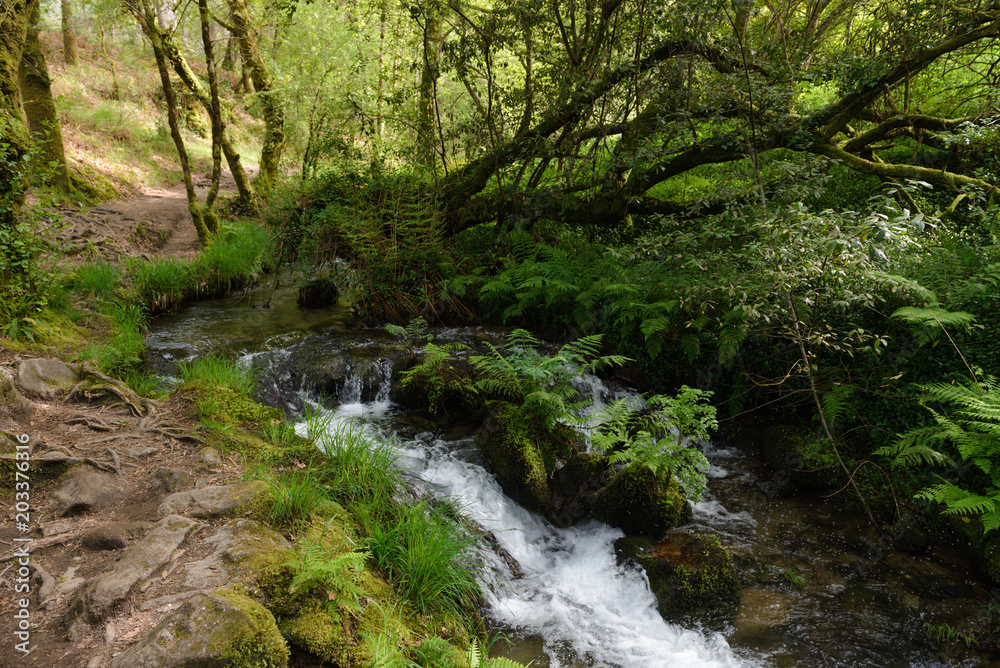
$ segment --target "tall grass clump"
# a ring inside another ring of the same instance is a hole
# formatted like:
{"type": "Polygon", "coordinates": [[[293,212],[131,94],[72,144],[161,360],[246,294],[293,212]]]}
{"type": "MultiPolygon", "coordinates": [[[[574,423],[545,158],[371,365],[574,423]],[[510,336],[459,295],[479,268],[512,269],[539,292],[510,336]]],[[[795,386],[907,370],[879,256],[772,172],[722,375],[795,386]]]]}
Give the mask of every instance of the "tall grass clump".
{"type": "Polygon", "coordinates": [[[184,298],[187,291],[188,279],[188,269],[185,262],[175,259],[159,258],[149,262],[130,257],[126,262],[132,281],[133,291],[142,302],[148,305],[151,312],[156,313],[169,310],[179,305],[184,298]]]}
{"type": "Polygon", "coordinates": [[[75,270],[71,285],[74,289],[83,294],[101,300],[112,300],[121,283],[121,276],[119,270],[104,260],[92,260],[86,262],[75,270]]]}
{"type": "Polygon", "coordinates": [[[269,489],[269,499],[265,513],[266,520],[272,525],[282,527],[291,527],[309,518],[310,514],[317,506],[328,498],[326,490],[320,483],[313,479],[312,474],[305,471],[290,471],[277,478],[264,477],[269,489]]]}
{"type": "Polygon", "coordinates": [[[372,514],[380,514],[391,504],[402,482],[401,474],[395,466],[397,457],[391,444],[374,439],[362,424],[354,422],[329,423],[321,432],[310,427],[309,432],[315,439],[326,460],[319,463],[313,473],[330,489],[331,496],[341,504],[355,508],[369,509],[372,514]]]}
{"type": "Polygon", "coordinates": [[[475,546],[474,537],[455,521],[455,512],[446,506],[421,499],[414,503],[396,506],[394,522],[372,522],[369,526],[370,538],[368,547],[376,564],[394,580],[400,593],[424,614],[440,611],[450,611],[460,615],[483,595],[474,577],[475,565],[471,560],[475,546]]]}
{"type": "Polygon", "coordinates": [[[224,294],[257,280],[267,268],[268,262],[266,255],[270,239],[270,232],[248,221],[224,223],[216,238],[194,258],[189,267],[189,292],[195,296],[211,296],[224,294]]]}
{"type": "Polygon", "coordinates": [[[79,356],[84,359],[93,359],[103,372],[112,376],[121,377],[127,373],[134,370],[143,362],[146,349],[145,337],[147,326],[147,313],[142,305],[118,300],[100,306],[100,311],[111,319],[112,337],[105,343],[87,344],[79,356]]]}
{"type": "Polygon", "coordinates": [[[225,359],[215,356],[207,356],[190,362],[183,362],[178,364],[184,383],[200,385],[210,387],[223,387],[231,389],[240,396],[248,396],[254,391],[256,384],[252,369],[242,365],[235,361],[225,359]]]}

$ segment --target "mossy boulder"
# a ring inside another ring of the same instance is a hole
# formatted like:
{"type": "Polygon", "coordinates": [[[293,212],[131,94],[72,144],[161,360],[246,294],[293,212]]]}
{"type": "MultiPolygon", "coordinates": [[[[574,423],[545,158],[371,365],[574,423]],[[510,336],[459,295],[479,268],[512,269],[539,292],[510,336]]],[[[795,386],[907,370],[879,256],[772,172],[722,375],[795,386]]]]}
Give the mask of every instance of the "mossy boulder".
{"type": "Polygon", "coordinates": [[[451,357],[432,364],[426,364],[417,356],[405,356],[405,365],[393,366],[393,382],[389,395],[392,400],[410,409],[424,411],[432,416],[461,417],[472,420],[483,408],[483,401],[475,389],[475,369],[467,359],[451,357]]]}
{"type": "Polygon", "coordinates": [[[626,538],[616,541],[615,548],[620,561],[633,560],[643,568],[649,580],[650,587],[657,600],[658,610],[665,620],[674,621],[693,618],[714,625],[732,619],[738,610],[741,598],[740,581],[732,559],[716,535],[674,531],[658,542],[643,538],[626,538]]]}
{"type": "Polygon", "coordinates": [[[775,472],[776,491],[780,493],[791,493],[798,489],[818,490],[828,488],[835,483],[837,470],[833,452],[826,442],[811,436],[790,425],[782,424],[766,428],[761,435],[760,446],[762,458],[775,472]]]}
{"type": "Polygon", "coordinates": [[[261,667],[280,668],[288,665],[289,651],[271,613],[261,604],[240,593],[230,589],[220,589],[208,594],[195,594],[157,626],[138,643],[116,657],[111,663],[112,668],[256,668],[261,667]]]}
{"type": "Polygon", "coordinates": [[[490,404],[482,427],[475,437],[475,441],[489,468],[493,471],[500,486],[509,497],[524,507],[535,512],[544,513],[549,505],[550,493],[545,462],[539,443],[539,435],[516,405],[498,401],[490,404]]]}
{"type": "Polygon", "coordinates": [[[643,535],[657,537],[689,520],[693,512],[679,484],[668,469],[655,473],[648,467],[632,462],[616,474],[610,483],[590,497],[591,514],[598,519],[621,529],[629,536],[643,535]]]}
{"type": "Polygon", "coordinates": [[[978,569],[995,583],[1000,585],[1000,538],[994,534],[988,534],[984,532],[982,522],[976,517],[954,515],[950,517],[951,527],[958,539],[958,544],[966,549],[975,562],[978,569]]]}

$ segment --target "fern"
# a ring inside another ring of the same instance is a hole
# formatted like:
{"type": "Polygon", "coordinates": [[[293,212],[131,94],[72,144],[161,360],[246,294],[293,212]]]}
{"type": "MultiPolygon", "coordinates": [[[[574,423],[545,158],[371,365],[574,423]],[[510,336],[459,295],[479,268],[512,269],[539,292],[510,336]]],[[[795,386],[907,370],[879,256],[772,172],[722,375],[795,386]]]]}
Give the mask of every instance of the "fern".
{"type": "Polygon", "coordinates": [[[954,384],[936,383],[921,386],[926,394],[922,401],[933,417],[935,425],[908,431],[893,445],[877,450],[876,454],[890,456],[896,466],[911,466],[923,464],[958,466],[944,448],[954,450],[961,462],[979,470],[988,481],[983,489],[967,489],[947,480],[918,492],[916,497],[944,505],[943,514],[978,516],[986,532],[1000,528],[1000,385],[995,378],[989,377],[979,383],[954,384]],[[956,407],[950,414],[927,406],[931,402],[956,407]]]}
{"type": "Polygon", "coordinates": [[[477,640],[473,639],[466,653],[465,657],[469,668],[526,668],[525,665],[505,657],[501,657],[487,658],[477,640]]]}
{"type": "Polygon", "coordinates": [[[946,310],[935,305],[924,307],[900,307],[890,316],[909,324],[920,346],[932,342],[945,332],[945,327],[955,327],[963,329],[968,329],[976,318],[972,314],[960,311],[955,312],[946,310]]]}
{"type": "Polygon", "coordinates": [[[325,594],[326,608],[329,614],[336,616],[338,606],[350,612],[359,613],[362,609],[361,601],[366,598],[366,593],[359,581],[359,575],[363,572],[366,560],[370,557],[370,553],[350,551],[331,557],[322,543],[322,534],[318,542],[306,539],[299,543],[296,553],[286,562],[296,571],[289,588],[289,592],[307,596],[318,591],[325,594]]]}

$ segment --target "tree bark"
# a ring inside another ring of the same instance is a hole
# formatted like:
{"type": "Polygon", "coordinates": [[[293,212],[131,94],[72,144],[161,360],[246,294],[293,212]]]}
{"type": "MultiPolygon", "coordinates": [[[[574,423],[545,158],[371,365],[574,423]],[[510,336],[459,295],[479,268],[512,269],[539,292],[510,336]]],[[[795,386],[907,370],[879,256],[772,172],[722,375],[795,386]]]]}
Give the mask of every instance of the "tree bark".
{"type": "Polygon", "coordinates": [[[23,103],[29,130],[41,146],[34,167],[36,174],[45,175],[51,170],[52,183],[64,191],[69,191],[71,187],[65,156],[60,126],[51,92],[51,84],[46,64],[39,42],[40,0],[29,0],[29,19],[19,69],[19,79],[23,103]]]}
{"type": "Polygon", "coordinates": [[[206,196],[204,211],[205,224],[209,232],[213,234],[218,234],[220,224],[215,209],[215,202],[219,191],[221,172],[221,147],[223,130],[222,111],[216,74],[212,44],[211,29],[211,20],[207,0],[198,0],[201,32],[211,99],[210,107],[212,151],[212,172],[210,189],[206,196]]]}
{"type": "Polygon", "coordinates": [[[163,43],[163,37],[156,13],[147,0],[142,0],[141,10],[135,6],[130,6],[141,27],[151,44],[167,106],[167,113],[170,132],[177,151],[182,171],[188,203],[188,209],[202,245],[209,243],[210,235],[205,222],[202,206],[195,190],[189,159],[178,122],[179,112],[176,99],[169,75],[168,62],[163,43]]]}
{"type": "Polygon", "coordinates": [[[440,6],[436,0],[428,0],[424,5],[423,17],[422,64],[419,88],[417,123],[417,163],[423,167],[432,169],[436,162],[437,133],[436,128],[437,81],[440,75],[440,51],[442,36],[442,19],[440,6]]]}
{"type": "Polygon", "coordinates": [[[261,98],[261,107],[265,123],[265,135],[260,158],[260,170],[256,183],[258,191],[266,195],[276,185],[279,175],[280,162],[285,142],[283,109],[266,66],[260,53],[258,34],[253,25],[245,0],[229,0],[233,24],[236,29],[235,34],[240,43],[241,55],[249,71],[254,88],[261,98]]]}
{"type": "Polygon", "coordinates": [[[61,16],[64,50],[64,60],[67,66],[72,66],[77,63],[78,55],[78,49],[77,38],[73,25],[72,8],[70,0],[61,0],[61,16]]]}

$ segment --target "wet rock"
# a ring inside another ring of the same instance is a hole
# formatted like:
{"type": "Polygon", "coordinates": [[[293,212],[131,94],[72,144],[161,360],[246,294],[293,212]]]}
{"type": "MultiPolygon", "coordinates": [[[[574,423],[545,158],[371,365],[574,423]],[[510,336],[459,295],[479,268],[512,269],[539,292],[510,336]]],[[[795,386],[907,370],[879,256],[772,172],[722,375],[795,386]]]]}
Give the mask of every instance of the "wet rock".
{"type": "Polygon", "coordinates": [[[114,522],[90,529],[81,536],[81,543],[85,548],[96,551],[105,550],[118,550],[127,547],[130,543],[143,535],[148,527],[147,523],[137,522],[114,522]]]}
{"type": "Polygon", "coordinates": [[[207,594],[197,594],[189,598],[173,613],[167,617],[139,642],[115,658],[110,664],[112,668],[227,668],[231,666],[266,666],[273,668],[287,667],[289,656],[287,645],[279,632],[273,616],[259,603],[233,590],[223,589],[207,594]]]}
{"type": "Polygon", "coordinates": [[[487,417],[475,438],[475,442],[505,493],[520,505],[535,512],[544,513],[548,507],[550,495],[546,470],[542,454],[532,431],[516,406],[506,402],[495,402],[489,407],[487,417]]]}
{"type": "Polygon", "coordinates": [[[47,400],[51,400],[72,388],[79,380],[79,364],[68,364],[57,360],[45,359],[23,360],[18,367],[17,376],[17,382],[23,391],[40,397],[47,400]]]}
{"type": "Polygon", "coordinates": [[[28,419],[34,411],[34,405],[20,394],[15,386],[13,375],[5,368],[0,368],[0,418],[7,417],[19,422],[28,419]]]}
{"type": "Polygon", "coordinates": [[[682,489],[668,470],[656,474],[647,467],[632,462],[617,473],[609,484],[590,497],[591,512],[594,517],[622,530],[629,536],[643,535],[657,538],[669,530],[682,524],[690,519],[692,511],[682,489]]]}
{"type": "Polygon", "coordinates": [[[191,473],[181,469],[166,467],[159,467],[154,473],[152,477],[153,486],[157,489],[165,493],[172,493],[186,488],[191,486],[193,478],[191,473]]]}
{"type": "Polygon", "coordinates": [[[393,369],[393,383],[388,397],[399,404],[411,409],[423,411],[433,416],[448,416],[461,415],[468,419],[475,419],[475,415],[483,410],[484,405],[481,396],[474,388],[476,372],[471,363],[464,358],[448,358],[434,364],[430,368],[417,366],[426,359],[419,356],[406,356],[417,358],[417,363],[409,365],[405,371],[397,373],[395,363],[393,369]]]}
{"type": "Polygon", "coordinates": [[[226,585],[235,578],[249,591],[257,591],[256,580],[271,567],[284,563],[292,556],[291,546],[281,534],[264,524],[252,520],[240,519],[228,523],[222,527],[211,537],[205,540],[205,545],[214,547],[214,552],[204,559],[186,564],[187,575],[185,585],[193,589],[204,589],[226,585]]]}
{"type": "Polygon", "coordinates": [[[738,608],[741,598],[740,582],[731,558],[715,534],[701,534],[675,530],[658,543],[645,538],[625,538],[615,541],[615,549],[620,561],[634,560],[645,570],[661,616],[669,622],[692,617],[714,626],[732,619],[738,608]]]}
{"type": "Polygon", "coordinates": [[[332,280],[327,277],[320,277],[309,280],[298,287],[297,305],[302,308],[321,308],[337,303],[339,292],[337,287],[332,280]]]}
{"type": "Polygon", "coordinates": [[[103,572],[92,578],[77,591],[63,619],[74,641],[86,634],[88,625],[99,621],[127,598],[133,590],[160,568],[169,562],[174,552],[187,536],[198,524],[191,519],[172,514],[158,522],[142,540],[123,550],[119,559],[103,572]]]}
{"type": "Polygon", "coordinates": [[[547,517],[559,526],[572,526],[584,517],[591,514],[590,501],[592,496],[608,484],[614,478],[614,471],[606,456],[593,453],[581,453],[569,457],[565,463],[553,473],[550,485],[551,495],[551,509],[547,517]]]}
{"type": "Polygon", "coordinates": [[[253,481],[222,486],[216,485],[207,486],[199,489],[177,492],[167,497],[160,506],[160,514],[184,512],[194,517],[205,518],[221,517],[236,513],[243,507],[253,502],[268,493],[268,486],[264,481],[253,481]]]}
{"type": "Polygon", "coordinates": [[[208,467],[214,469],[222,467],[224,463],[219,451],[213,447],[206,447],[199,454],[201,462],[208,467]]]}
{"type": "Polygon", "coordinates": [[[53,493],[55,513],[60,516],[76,515],[103,509],[116,502],[126,491],[125,485],[114,477],[84,468],[76,468],[68,473],[53,493]]]}

